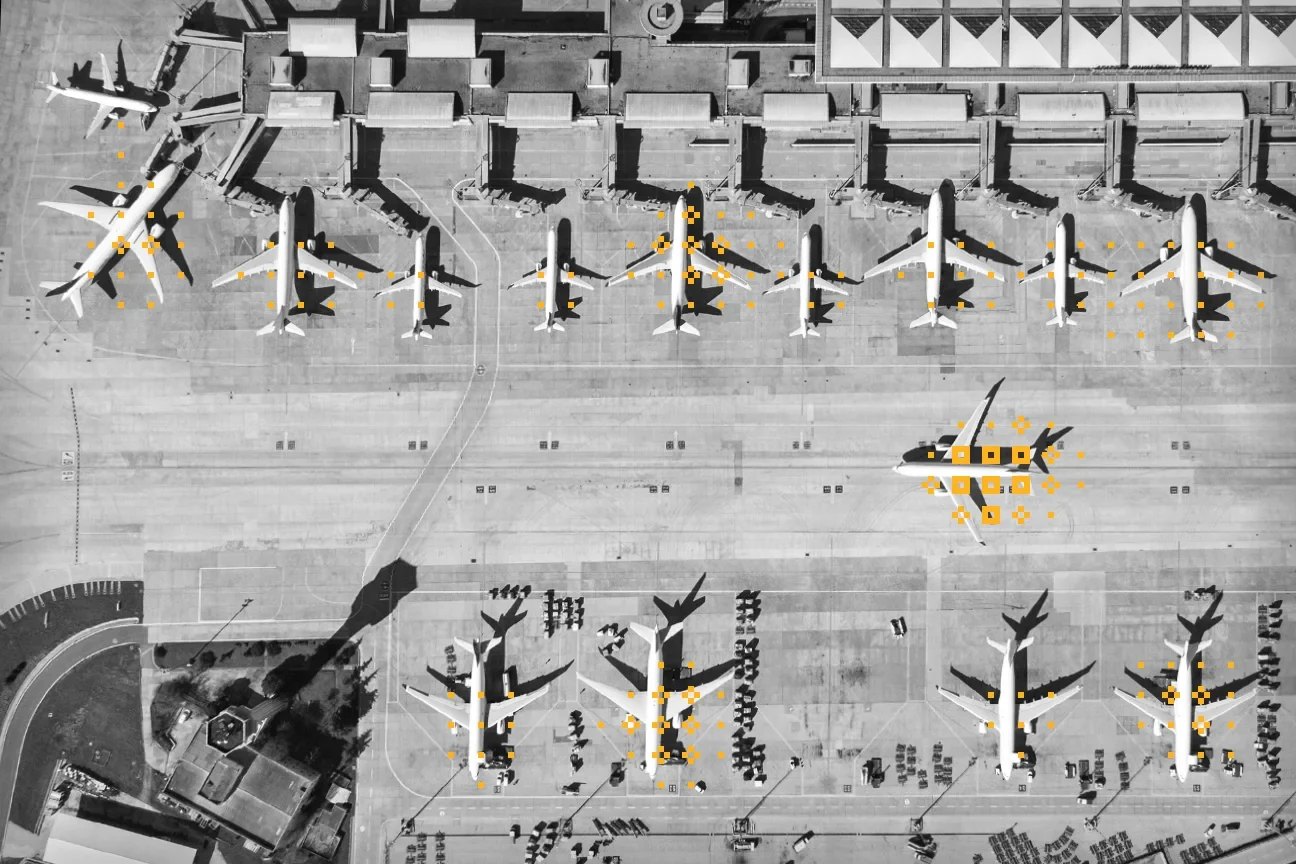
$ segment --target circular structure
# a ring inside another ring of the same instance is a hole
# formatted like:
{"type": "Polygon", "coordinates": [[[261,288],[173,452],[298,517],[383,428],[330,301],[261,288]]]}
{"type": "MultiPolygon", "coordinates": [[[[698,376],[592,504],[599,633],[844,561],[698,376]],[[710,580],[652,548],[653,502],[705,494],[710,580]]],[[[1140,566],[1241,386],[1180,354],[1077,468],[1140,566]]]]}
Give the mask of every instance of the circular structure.
{"type": "Polygon", "coordinates": [[[662,41],[668,41],[671,36],[679,30],[683,23],[682,8],[678,0],[644,0],[640,9],[640,21],[647,34],[662,41]]]}

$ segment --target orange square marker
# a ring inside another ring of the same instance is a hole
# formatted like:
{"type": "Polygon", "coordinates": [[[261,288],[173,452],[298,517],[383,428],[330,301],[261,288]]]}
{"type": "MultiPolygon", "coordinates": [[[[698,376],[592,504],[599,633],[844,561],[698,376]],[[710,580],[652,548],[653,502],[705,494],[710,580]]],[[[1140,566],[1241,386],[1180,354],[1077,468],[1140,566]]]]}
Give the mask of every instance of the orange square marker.
{"type": "Polygon", "coordinates": [[[1056,306],[1053,300],[1049,300],[1051,301],[1048,301],[1048,308],[1052,309],[1056,306]]]}
{"type": "Polygon", "coordinates": [[[995,278],[995,271],[991,270],[992,271],[988,271],[988,277],[991,278],[995,278]]]}
{"type": "Polygon", "coordinates": [[[333,309],[335,305],[333,300],[331,300],[326,303],[328,309],[333,309]]]}
{"type": "Polygon", "coordinates": [[[150,300],[148,301],[147,302],[147,308],[151,309],[154,308],[154,301],[150,300]]]}
{"type": "Polygon", "coordinates": [[[304,279],[305,275],[304,271],[299,270],[297,274],[297,278],[300,279],[304,279]]]}
{"type": "Polygon", "coordinates": [[[335,249],[335,245],[333,241],[328,241],[327,246],[327,248],[331,249],[335,249]]]}
{"type": "Polygon", "coordinates": [[[692,309],[694,308],[694,301],[688,301],[687,306],[687,308],[692,309]]]}
{"type": "Polygon", "coordinates": [[[663,310],[665,305],[664,301],[658,301],[658,308],[663,310]]]}
{"type": "Polygon", "coordinates": [[[905,272],[900,270],[897,274],[897,278],[901,279],[905,278],[905,272]]]}
{"type": "Polygon", "coordinates": [[[957,278],[961,279],[965,278],[965,271],[957,271],[957,278]]]}
{"type": "Polygon", "coordinates": [[[995,308],[995,301],[988,301],[987,306],[990,310],[995,308]]]}
{"type": "Polygon", "coordinates": [[[995,243],[994,241],[990,241],[987,243],[987,247],[991,249],[995,248],[995,243]]]}
{"type": "Polygon", "coordinates": [[[1264,309],[1265,305],[1264,301],[1258,301],[1257,304],[1257,308],[1260,309],[1264,309]]]}
{"type": "Polygon", "coordinates": [[[1144,301],[1141,300],[1137,302],[1137,308],[1142,310],[1145,306],[1144,301]]]}
{"type": "Polygon", "coordinates": [[[1107,336],[1107,338],[1112,339],[1113,339],[1115,335],[1115,331],[1108,331],[1107,336]]]}
{"type": "Polygon", "coordinates": [[[87,248],[93,249],[95,245],[94,241],[88,241],[87,244],[87,248]]]}
{"type": "Polygon", "coordinates": [[[118,305],[117,303],[119,309],[124,309],[125,305],[125,301],[118,301],[118,305]]]}
{"type": "Polygon", "coordinates": [[[417,305],[417,308],[421,309],[425,308],[425,304],[424,301],[419,301],[417,305]]]}
{"type": "Polygon", "coordinates": [[[267,301],[267,308],[273,310],[275,305],[275,301],[267,301]]]}
{"type": "Polygon", "coordinates": [[[935,244],[931,241],[928,241],[927,245],[929,249],[934,248],[935,244]]]}
{"type": "Polygon", "coordinates": [[[845,303],[844,301],[837,301],[836,305],[838,309],[844,309],[845,303]]]}
{"type": "Polygon", "coordinates": [[[393,309],[395,305],[394,301],[388,301],[387,305],[389,309],[393,309]]]}
{"type": "Polygon", "coordinates": [[[935,273],[931,271],[928,271],[928,278],[935,278],[935,273]]]}
{"type": "Polygon", "coordinates": [[[718,309],[719,309],[723,310],[725,305],[724,301],[718,301],[716,305],[718,309]]]}
{"type": "Polygon", "coordinates": [[[117,271],[117,278],[119,279],[123,279],[124,277],[124,271],[117,271]]]}
{"type": "Polygon", "coordinates": [[[747,306],[747,308],[752,309],[754,309],[755,305],[754,301],[748,301],[747,306]]]}
{"type": "Polygon", "coordinates": [[[122,181],[118,181],[117,186],[118,189],[124,189],[126,184],[122,181]]]}
{"type": "Polygon", "coordinates": [[[569,300],[568,303],[568,308],[570,309],[574,309],[575,305],[574,301],[569,300]]]}
{"type": "Polygon", "coordinates": [[[124,159],[125,154],[124,151],[117,151],[117,158],[122,159],[124,159]]]}

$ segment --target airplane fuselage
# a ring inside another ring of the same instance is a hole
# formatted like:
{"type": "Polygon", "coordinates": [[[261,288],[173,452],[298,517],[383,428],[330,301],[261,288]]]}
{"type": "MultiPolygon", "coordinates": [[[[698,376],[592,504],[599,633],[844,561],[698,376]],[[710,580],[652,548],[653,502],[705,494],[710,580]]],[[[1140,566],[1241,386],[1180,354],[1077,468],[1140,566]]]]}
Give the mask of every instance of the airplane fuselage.
{"type": "Polygon", "coordinates": [[[145,101],[122,96],[112,92],[101,90],[93,90],[55,84],[46,84],[46,89],[54,93],[78,100],[106,106],[120,110],[126,110],[149,114],[157,111],[157,107],[151,103],[145,101]]]}
{"type": "Polygon", "coordinates": [[[1181,269],[1177,274],[1181,286],[1183,315],[1188,327],[1194,329],[1194,338],[1196,338],[1196,321],[1198,306],[1200,251],[1198,247],[1198,227],[1196,214],[1194,208],[1190,206],[1185,208],[1182,218],[1181,247],[1181,269]]]}
{"type": "Polygon", "coordinates": [[[999,734],[999,768],[1004,781],[1008,780],[1014,767],[1017,763],[1017,752],[1015,748],[1015,739],[1018,723],[1018,705],[1014,658],[1019,645],[1015,638],[1007,643],[1008,649],[1005,653],[1001,670],[997,707],[997,730],[999,734]]]}
{"type": "Polygon", "coordinates": [[[417,332],[421,327],[424,310],[420,308],[420,304],[424,302],[427,294],[428,280],[428,274],[426,270],[426,252],[424,235],[421,231],[416,237],[414,261],[414,273],[410,274],[416,279],[412,304],[412,331],[417,332]]]}
{"type": "MultiPolygon", "coordinates": [[[[111,260],[125,252],[125,243],[143,241],[135,235],[145,224],[148,214],[163,197],[180,175],[180,167],[171,162],[155,175],[151,188],[146,186],[132,204],[126,209],[107,207],[116,211],[109,224],[107,234],[77,270],[76,277],[92,278],[88,274],[103,272],[111,260]]],[[[97,209],[98,205],[88,205],[87,210],[97,209]]]]}
{"type": "Polygon", "coordinates": [[[1178,661],[1178,665],[1175,684],[1176,690],[1174,703],[1172,707],[1173,718],[1174,748],[1173,761],[1175,774],[1181,782],[1186,782],[1189,776],[1189,768],[1195,762],[1194,755],[1191,750],[1193,714],[1192,683],[1192,661],[1197,652],[1197,645],[1191,645],[1186,657],[1178,661]]]}
{"type": "Polygon", "coordinates": [[[1070,266],[1068,239],[1068,234],[1064,220],[1059,220],[1055,230],[1054,252],[1052,265],[1055,295],[1054,306],[1058,316],[1064,323],[1069,316],[1070,310],[1068,304],[1067,284],[1070,266]]]}
{"type": "Polygon", "coordinates": [[[814,315],[811,307],[812,287],[812,278],[811,239],[808,232],[801,238],[798,283],[800,302],[800,317],[806,328],[813,327],[814,315]]]}
{"type": "Polygon", "coordinates": [[[932,193],[928,209],[927,245],[924,262],[926,282],[926,297],[929,308],[934,308],[939,301],[941,278],[945,260],[944,249],[945,239],[943,233],[943,203],[938,190],[932,193]]]}
{"type": "Polygon", "coordinates": [[[664,706],[658,705],[655,696],[663,680],[663,671],[660,667],[660,650],[655,644],[650,647],[646,675],[647,691],[651,705],[655,706],[654,717],[638,718],[645,726],[645,735],[644,770],[650,778],[655,776],[658,767],[657,756],[661,743],[663,733],[653,725],[660,720],[664,712],[664,706]]]}
{"type": "Polygon", "coordinates": [[[468,768],[473,779],[477,779],[481,767],[485,762],[484,742],[485,728],[488,721],[488,701],[485,697],[484,662],[475,658],[469,680],[468,731],[468,768]]]}
{"type": "Polygon", "coordinates": [[[546,265],[546,270],[544,274],[544,306],[549,321],[553,321],[559,313],[557,306],[557,288],[559,283],[561,263],[557,259],[557,237],[556,232],[552,227],[548,232],[547,242],[546,265]]]}
{"type": "MultiPolygon", "coordinates": [[[[930,477],[946,480],[956,477],[1008,477],[1014,474],[1028,473],[1030,464],[1013,464],[1011,447],[1000,448],[1000,464],[982,464],[984,447],[970,447],[968,464],[959,464],[943,461],[943,457],[948,450],[932,445],[924,447],[915,448],[905,453],[901,462],[894,467],[895,472],[904,476],[925,478],[930,477]]],[[[1035,457],[1035,448],[1029,447],[1029,460],[1035,457]]]]}
{"type": "Polygon", "coordinates": [[[689,241],[689,236],[686,218],[686,208],[685,199],[681,196],[676,202],[673,219],[670,253],[670,276],[671,280],[670,293],[671,314],[677,321],[682,314],[687,302],[685,290],[688,264],[687,245],[689,241]]]}
{"type": "Polygon", "coordinates": [[[287,195],[280,206],[278,237],[276,249],[276,270],[275,274],[276,290],[276,309],[282,314],[287,314],[289,306],[292,288],[291,280],[296,274],[294,196],[287,195]]]}

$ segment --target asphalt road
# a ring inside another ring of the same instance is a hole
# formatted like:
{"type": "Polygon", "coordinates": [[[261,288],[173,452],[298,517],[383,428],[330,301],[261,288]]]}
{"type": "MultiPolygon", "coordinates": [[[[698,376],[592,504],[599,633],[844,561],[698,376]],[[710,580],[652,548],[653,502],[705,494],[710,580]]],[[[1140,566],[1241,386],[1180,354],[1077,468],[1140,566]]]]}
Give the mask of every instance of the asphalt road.
{"type": "Polygon", "coordinates": [[[0,822],[0,849],[3,844],[14,794],[22,749],[28,728],[44,698],[61,679],[80,663],[100,653],[122,645],[147,642],[147,628],[137,623],[125,623],[100,630],[86,636],[78,635],[58,646],[45,660],[45,665],[28,681],[11,708],[0,745],[0,812],[4,817],[0,822]]]}

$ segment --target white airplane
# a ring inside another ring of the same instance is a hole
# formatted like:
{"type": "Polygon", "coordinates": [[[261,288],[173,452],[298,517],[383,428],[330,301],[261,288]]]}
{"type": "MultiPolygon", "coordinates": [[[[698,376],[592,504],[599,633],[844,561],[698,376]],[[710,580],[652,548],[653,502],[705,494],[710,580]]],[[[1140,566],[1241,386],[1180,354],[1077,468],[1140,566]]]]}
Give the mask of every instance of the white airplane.
{"type": "Polygon", "coordinates": [[[646,737],[644,755],[639,767],[650,777],[654,777],[659,765],[665,763],[669,756],[662,746],[663,732],[693,705],[733,678],[732,669],[712,681],[694,686],[685,679],[674,682],[672,686],[684,686],[683,691],[667,691],[662,653],[663,645],[682,631],[683,620],[705,601],[695,599],[705,577],[705,572],[685,600],[669,605],[656,596],[653,601],[666,615],[667,625],[652,628],[630,621],[629,628],[649,644],[649,652],[646,673],[642,680],[643,688],[636,690],[629,690],[600,683],[578,674],[580,680],[627,713],[627,720],[644,723],[646,737]]]}
{"type": "Polygon", "coordinates": [[[47,290],[47,296],[63,296],[72,303],[78,318],[83,314],[81,290],[99,274],[111,268],[111,261],[130,250],[145,270],[155,290],[159,302],[163,302],[163,292],[152,257],[161,246],[157,241],[165,232],[158,203],[184,175],[179,163],[168,163],[153,178],[128,207],[126,195],[117,195],[109,205],[91,205],[41,201],[40,205],[87,219],[105,229],[107,234],[78,268],[72,279],[66,282],[42,281],[40,287],[47,290]]]}
{"type": "Polygon", "coordinates": [[[824,267],[812,268],[812,245],[808,231],[801,239],[799,263],[796,271],[775,282],[776,287],[766,290],[764,294],[779,293],[797,287],[800,300],[800,326],[790,333],[789,337],[813,335],[817,337],[821,335],[815,327],[816,318],[812,304],[812,285],[816,285],[820,290],[846,295],[846,291],[829,284],[833,274],[828,274],[824,267]]]}
{"type": "Polygon", "coordinates": [[[667,257],[652,264],[637,264],[609,281],[608,286],[661,271],[669,271],[671,275],[670,296],[671,318],[653,331],[653,336],[669,332],[683,332],[695,336],[700,334],[694,326],[682,320],[688,305],[686,293],[686,278],[689,284],[704,276],[704,270],[709,270],[711,276],[722,282],[729,281],[749,291],[751,286],[734,275],[720,263],[700,251],[701,240],[695,243],[690,239],[687,225],[685,197],[681,196],[676,202],[673,214],[672,233],[667,257]],[[694,262],[703,265],[703,270],[696,267],[694,262]]]}
{"type": "Polygon", "coordinates": [[[295,195],[290,194],[285,196],[280,208],[278,238],[277,242],[267,240],[265,250],[213,281],[213,288],[260,272],[268,272],[276,279],[276,319],[256,332],[259,336],[274,332],[303,336],[304,332],[288,319],[293,291],[292,280],[299,271],[309,272],[340,283],[352,289],[359,287],[347,277],[331,269],[313,253],[315,245],[313,239],[295,243],[295,195]]]}
{"type": "Polygon", "coordinates": [[[1193,732],[1205,739],[1211,723],[1227,712],[1255,697],[1258,691],[1253,689],[1241,695],[1203,690],[1193,692],[1193,661],[1212,644],[1211,640],[1200,641],[1200,636],[1222,618],[1210,618],[1223,596],[1219,592],[1210,609],[1198,622],[1191,622],[1179,615],[1180,620],[1190,631],[1190,637],[1181,647],[1167,639],[1163,642],[1178,657],[1175,684],[1165,687],[1126,668],[1127,674],[1145,688],[1136,696],[1113,686],[1117,696],[1151,719],[1154,736],[1160,737],[1164,728],[1170,728],[1174,734],[1171,774],[1184,783],[1188,780],[1191,768],[1198,761],[1191,745],[1193,732]]]}
{"type": "Polygon", "coordinates": [[[1069,280],[1077,278],[1103,284],[1108,270],[1081,261],[1077,256],[1070,255],[1069,238],[1065,220],[1059,219],[1055,232],[1053,250],[1042,261],[1040,269],[1020,280],[1020,285],[1046,278],[1053,280],[1055,317],[1046,322],[1046,326],[1055,325],[1060,327],[1064,325],[1078,326],[1071,314],[1073,306],[1067,289],[1069,280]],[[1058,265],[1059,256],[1069,256],[1065,267],[1058,265]],[[1053,264],[1054,270],[1046,269],[1053,264]]]}
{"type": "MultiPolygon", "coordinates": [[[[1033,463],[1044,473],[1050,473],[1044,457],[1048,447],[1070,431],[1071,426],[1055,432],[1045,428],[1031,447],[1012,447],[997,457],[988,456],[986,448],[977,446],[976,441],[988,411],[1004,379],[1000,379],[991,389],[956,436],[943,436],[934,444],[922,446],[907,451],[893,470],[904,476],[926,478],[937,481],[936,487],[929,490],[929,494],[948,495],[955,504],[955,517],[968,527],[974,539],[985,546],[976,525],[977,516],[984,513],[986,504],[979,482],[991,477],[1011,488],[1011,478],[1029,474],[1033,463]]],[[[1028,480],[1025,494],[1032,494],[1028,480]]]]}
{"type": "Polygon", "coordinates": [[[543,305],[546,316],[545,320],[533,328],[536,332],[540,330],[565,332],[557,306],[557,290],[560,279],[588,291],[595,290],[593,285],[575,275],[573,264],[569,262],[558,267],[557,260],[557,234],[554,228],[548,230],[546,258],[536,263],[535,268],[507,287],[509,289],[543,283],[545,290],[543,305]]]}
{"type": "MultiPolygon", "coordinates": [[[[1033,644],[1033,636],[1026,635],[1048,615],[1037,616],[1048,594],[1047,589],[1023,619],[1017,621],[1004,614],[1003,618],[1013,630],[1013,636],[1002,644],[987,637],[987,643],[1003,654],[998,690],[983,693],[994,705],[973,700],[936,686],[939,694],[978,718],[978,730],[982,735],[993,729],[999,736],[999,760],[995,772],[1007,782],[1025,751],[1017,751],[1016,733],[1033,734],[1039,718],[1050,709],[1080,692],[1079,684],[1058,693],[1051,692],[1032,701],[1026,701],[1025,685],[1020,688],[1016,679],[1015,655],[1033,644]]],[[[1028,767],[1028,781],[1035,777],[1034,767],[1028,767]]],[[[1074,680],[1087,672],[1092,664],[1069,680],[1074,680]]],[[[960,679],[970,680],[952,669],[960,679]]]]}
{"type": "Polygon", "coordinates": [[[928,311],[910,324],[911,329],[925,324],[933,327],[937,324],[956,329],[957,323],[938,312],[943,268],[947,262],[1003,282],[995,263],[965,251],[959,243],[946,239],[943,234],[943,204],[939,190],[932,192],[928,208],[927,233],[910,246],[874,267],[864,274],[864,279],[920,263],[926,271],[926,294],[928,311]]]}
{"type": "Polygon", "coordinates": [[[1143,288],[1178,277],[1182,293],[1181,302],[1186,328],[1175,335],[1170,341],[1177,342],[1194,336],[1207,342],[1218,342],[1218,338],[1205,330],[1198,319],[1199,302],[1198,297],[1199,279],[1214,279],[1258,293],[1264,293],[1258,284],[1214,261],[1215,246],[1199,240],[1196,209],[1190,204],[1183,212],[1180,244],[1172,252],[1167,246],[1161,249],[1161,262],[1152,271],[1145,273],[1120,292],[1122,297],[1143,288]]]}
{"type": "Polygon", "coordinates": [[[69,85],[60,85],[54,70],[50,71],[51,83],[44,86],[50,91],[46,105],[59,95],[96,104],[98,108],[89,128],[86,133],[85,138],[102,128],[109,118],[120,119],[130,110],[141,113],[141,125],[145,124],[147,116],[156,112],[158,107],[149,102],[120,95],[126,92],[126,81],[119,48],[119,62],[116,74],[110,79],[109,67],[104,55],[100,53],[105,89],[88,89],[69,85]]]}
{"type": "Polygon", "coordinates": [[[412,293],[412,328],[409,332],[402,334],[401,338],[433,338],[431,331],[425,300],[429,290],[445,293],[461,299],[463,295],[440,280],[438,271],[426,271],[420,268],[426,267],[426,251],[424,234],[420,234],[416,239],[414,267],[402,278],[389,287],[377,292],[374,297],[381,296],[409,289],[412,293]]]}

